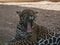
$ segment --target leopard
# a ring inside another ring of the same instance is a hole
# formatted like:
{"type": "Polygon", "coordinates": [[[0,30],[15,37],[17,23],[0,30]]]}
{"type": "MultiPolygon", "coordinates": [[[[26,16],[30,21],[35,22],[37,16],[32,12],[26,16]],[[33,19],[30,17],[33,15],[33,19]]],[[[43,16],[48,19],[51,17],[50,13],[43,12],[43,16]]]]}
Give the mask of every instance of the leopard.
{"type": "Polygon", "coordinates": [[[47,27],[40,25],[39,26],[36,22],[35,24],[36,18],[38,16],[36,16],[38,13],[38,11],[34,11],[33,9],[25,9],[21,11],[16,11],[17,15],[18,13],[19,19],[19,24],[18,22],[17,27],[16,34],[13,40],[11,42],[10,40],[10,45],[38,45],[37,41],[38,42],[40,39],[44,39],[43,40],[47,38],[47,39],[51,37],[52,35],[53,37],[53,32],[49,32],[47,28],[47,27]]]}

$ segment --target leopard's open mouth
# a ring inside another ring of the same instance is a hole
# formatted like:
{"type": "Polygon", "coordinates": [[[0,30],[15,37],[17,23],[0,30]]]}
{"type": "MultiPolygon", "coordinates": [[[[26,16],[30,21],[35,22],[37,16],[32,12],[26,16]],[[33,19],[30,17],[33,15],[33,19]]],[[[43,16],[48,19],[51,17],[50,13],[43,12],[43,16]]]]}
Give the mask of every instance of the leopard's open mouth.
{"type": "Polygon", "coordinates": [[[27,26],[27,32],[32,32],[32,28],[30,23],[28,21],[27,26]]]}
{"type": "Polygon", "coordinates": [[[25,21],[25,23],[27,27],[26,28],[26,32],[28,32],[28,33],[32,32],[32,28],[34,19],[35,17],[30,15],[28,16],[27,17],[25,21]]]}

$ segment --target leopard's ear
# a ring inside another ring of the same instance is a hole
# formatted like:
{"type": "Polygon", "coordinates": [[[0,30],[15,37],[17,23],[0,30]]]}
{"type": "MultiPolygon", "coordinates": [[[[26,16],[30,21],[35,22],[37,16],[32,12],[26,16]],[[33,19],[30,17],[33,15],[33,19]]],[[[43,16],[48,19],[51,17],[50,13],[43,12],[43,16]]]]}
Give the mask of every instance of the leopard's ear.
{"type": "Polygon", "coordinates": [[[35,15],[35,19],[37,17],[38,11],[35,11],[34,13],[35,15]]]}
{"type": "Polygon", "coordinates": [[[16,11],[16,13],[17,13],[20,18],[22,14],[22,12],[21,11],[16,11]]]}
{"type": "Polygon", "coordinates": [[[38,14],[38,11],[36,11],[35,14],[38,14]]]}
{"type": "Polygon", "coordinates": [[[21,13],[21,11],[16,11],[16,12],[19,16],[21,13]]]}

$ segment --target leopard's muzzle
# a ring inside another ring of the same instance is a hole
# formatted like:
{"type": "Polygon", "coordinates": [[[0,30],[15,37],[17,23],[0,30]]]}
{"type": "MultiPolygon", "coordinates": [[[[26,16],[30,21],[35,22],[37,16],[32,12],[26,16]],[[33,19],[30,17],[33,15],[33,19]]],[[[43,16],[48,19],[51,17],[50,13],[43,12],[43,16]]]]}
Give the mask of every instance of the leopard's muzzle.
{"type": "Polygon", "coordinates": [[[25,25],[26,29],[26,32],[32,32],[32,28],[33,22],[35,17],[32,15],[28,15],[24,17],[24,21],[23,21],[25,25]]]}

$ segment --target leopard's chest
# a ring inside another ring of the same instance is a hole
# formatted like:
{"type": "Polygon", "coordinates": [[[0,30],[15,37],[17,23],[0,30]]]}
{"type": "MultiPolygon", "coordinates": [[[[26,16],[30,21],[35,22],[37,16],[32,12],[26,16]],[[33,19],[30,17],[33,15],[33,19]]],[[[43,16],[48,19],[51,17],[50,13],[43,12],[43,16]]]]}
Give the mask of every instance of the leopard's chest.
{"type": "Polygon", "coordinates": [[[37,25],[36,27],[34,23],[32,27],[32,32],[28,32],[24,31],[25,29],[25,28],[24,24],[19,24],[17,27],[18,31],[17,29],[17,32],[20,37],[19,36],[20,40],[22,40],[20,39],[24,40],[28,39],[36,42],[37,40],[37,34],[38,36],[37,31],[37,25]]]}

